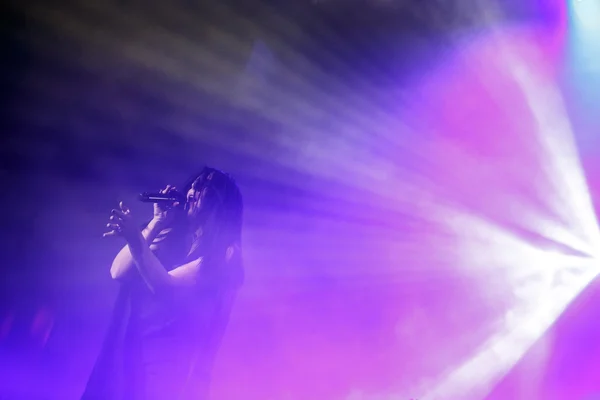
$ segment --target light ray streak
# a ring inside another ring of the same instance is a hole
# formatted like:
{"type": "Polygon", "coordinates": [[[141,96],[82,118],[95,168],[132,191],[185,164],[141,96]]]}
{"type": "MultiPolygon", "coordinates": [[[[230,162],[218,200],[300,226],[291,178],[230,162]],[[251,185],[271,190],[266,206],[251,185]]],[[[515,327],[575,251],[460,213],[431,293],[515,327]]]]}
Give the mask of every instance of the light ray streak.
{"type": "MultiPolygon", "coordinates": [[[[463,237],[461,241],[460,257],[466,265],[473,269],[491,267],[504,269],[508,285],[514,288],[514,305],[507,314],[503,328],[485,343],[477,354],[452,372],[438,385],[422,398],[426,399],[479,399],[484,397],[498,380],[519,360],[522,355],[543,333],[555,320],[571,301],[598,273],[599,265],[597,259],[587,259],[541,250],[524,242],[507,231],[503,231],[491,223],[465,213],[451,213],[455,216],[446,218],[463,237]]],[[[444,215],[450,211],[444,210],[444,215]]]]}
{"type": "Polygon", "coordinates": [[[549,162],[545,163],[549,170],[547,174],[554,183],[557,197],[562,200],[561,210],[557,210],[574,222],[574,226],[581,230],[584,235],[595,243],[599,242],[600,236],[591,198],[574,141],[571,126],[560,94],[554,85],[543,82],[514,59],[508,62],[513,65],[514,77],[521,85],[523,95],[527,98],[532,113],[538,125],[539,138],[549,162]]]}
{"type": "Polygon", "coordinates": [[[594,243],[598,238],[598,229],[591,198],[570,122],[562,96],[555,83],[550,80],[544,64],[549,64],[547,58],[540,50],[540,46],[528,41],[521,40],[518,47],[513,45],[502,31],[496,27],[493,31],[495,47],[500,54],[498,67],[509,73],[527,104],[533,120],[537,128],[534,132],[537,139],[537,149],[541,158],[540,166],[543,170],[554,196],[549,196],[555,212],[565,220],[574,223],[570,228],[594,243]]]}
{"type": "MultiPolygon", "coordinates": [[[[518,241],[502,245],[491,243],[491,259],[499,257],[508,272],[522,268],[531,268],[530,264],[543,265],[525,275],[521,272],[511,279],[517,303],[510,311],[502,329],[489,339],[477,354],[454,370],[433,389],[427,392],[423,399],[446,399],[450,398],[473,399],[483,398],[510,368],[515,365],[525,352],[547,329],[578,294],[598,273],[598,262],[597,258],[579,259],[544,251],[518,241]],[[530,276],[538,276],[531,282],[530,276]],[[511,254],[502,256],[503,251],[511,254]]],[[[560,205],[566,210],[570,227],[583,230],[589,245],[588,250],[595,254],[600,245],[600,234],[579,160],[573,141],[568,119],[558,93],[551,83],[534,79],[534,72],[504,42],[503,49],[505,61],[528,102],[533,117],[537,123],[540,143],[545,155],[547,179],[553,180],[556,192],[547,195],[560,197],[560,205]]],[[[490,255],[482,256],[474,249],[466,255],[466,261],[474,265],[489,261],[490,255]]],[[[499,237],[492,227],[479,224],[496,241],[499,237]]],[[[463,227],[477,234],[477,227],[473,225],[472,217],[463,216],[457,218],[470,218],[469,227],[463,227]]],[[[463,242],[463,248],[470,249],[473,243],[468,239],[463,242]]],[[[567,238],[575,235],[562,235],[557,232],[552,236],[567,238]]]]}
{"type": "MultiPolygon", "coordinates": [[[[234,152],[255,157],[264,157],[264,147],[273,148],[272,154],[279,164],[313,175],[352,184],[358,180],[385,180],[399,167],[370,154],[371,141],[364,133],[371,130],[377,137],[378,146],[399,149],[411,149],[412,143],[405,133],[410,129],[395,116],[381,107],[382,96],[358,78],[350,86],[334,80],[331,84],[336,90],[330,91],[311,82],[309,76],[326,76],[313,64],[304,59],[304,71],[289,74],[286,84],[268,85],[252,99],[248,109],[274,122],[287,127],[296,127],[297,135],[264,135],[252,142],[231,141],[227,135],[210,135],[211,144],[229,148],[234,152]],[[293,116],[268,106],[260,98],[280,100],[296,111],[293,116]],[[320,121],[330,121],[332,132],[325,132],[320,121]],[[363,88],[360,96],[354,93],[357,86],[363,88]],[[338,91],[346,93],[341,102],[338,91]]],[[[230,70],[232,53],[217,56],[180,35],[172,34],[151,25],[147,18],[134,14],[128,9],[116,11],[107,6],[86,4],[76,11],[59,11],[40,5],[32,9],[33,15],[79,41],[85,40],[88,47],[116,53],[131,63],[160,72],[193,88],[219,95],[223,89],[221,83],[202,80],[195,69],[211,64],[215,69],[230,70]],[[91,22],[88,16],[92,14],[100,18],[91,22]]],[[[162,126],[192,141],[201,141],[196,120],[179,120],[159,122],[162,126]]],[[[173,94],[171,102],[190,114],[202,112],[201,105],[192,97],[173,94]]],[[[236,38],[215,30],[219,35],[218,43],[225,49],[236,48],[242,45],[236,38]]],[[[183,18],[179,13],[171,12],[171,19],[183,18]]],[[[189,18],[184,18],[185,26],[190,24],[189,18]]],[[[290,49],[296,58],[303,58],[290,49]]],[[[90,63],[95,58],[88,53],[90,63]]],[[[242,22],[249,23],[241,17],[242,22]]]]}

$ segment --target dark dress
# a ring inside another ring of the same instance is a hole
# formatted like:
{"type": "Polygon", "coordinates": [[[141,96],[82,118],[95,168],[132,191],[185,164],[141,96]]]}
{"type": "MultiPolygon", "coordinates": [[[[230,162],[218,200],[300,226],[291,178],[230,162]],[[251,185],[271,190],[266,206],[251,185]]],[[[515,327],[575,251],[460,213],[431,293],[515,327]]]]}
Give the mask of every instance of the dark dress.
{"type": "MultiPolygon", "coordinates": [[[[193,288],[181,288],[159,295],[153,295],[137,275],[131,281],[122,283],[105,340],[81,400],[142,400],[186,399],[203,400],[208,398],[211,371],[218,348],[226,328],[236,293],[243,281],[242,263],[212,263],[205,257],[197,285],[193,288]]],[[[199,256],[197,253],[181,258],[181,251],[172,251],[167,254],[161,252],[157,255],[166,268],[171,269],[199,256]]]]}

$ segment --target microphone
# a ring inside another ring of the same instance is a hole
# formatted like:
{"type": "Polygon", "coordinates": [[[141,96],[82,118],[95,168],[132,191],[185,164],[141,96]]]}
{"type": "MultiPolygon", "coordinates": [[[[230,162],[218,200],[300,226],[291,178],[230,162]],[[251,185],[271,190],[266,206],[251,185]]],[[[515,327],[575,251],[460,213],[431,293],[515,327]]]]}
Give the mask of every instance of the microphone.
{"type": "Polygon", "coordinates": [[[184,195],[174,190],[172,190],[167,193],[153,192],[144,192],[139,195],[139,199],[141,202],[154,203],[169,203],[171,204],[177,202],[183,205],[186,200],[184,195]]]}

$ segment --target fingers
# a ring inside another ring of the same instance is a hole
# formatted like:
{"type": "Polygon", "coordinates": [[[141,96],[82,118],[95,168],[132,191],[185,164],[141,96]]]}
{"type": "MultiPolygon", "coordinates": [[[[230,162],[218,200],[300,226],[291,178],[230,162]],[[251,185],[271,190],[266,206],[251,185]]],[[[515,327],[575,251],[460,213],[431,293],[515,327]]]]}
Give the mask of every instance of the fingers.
{"type": "Polygon", "coordinates": [[[109,237],[118,236],[119,234],[119,233],[113,230],[114,231],[111,231],[103,233],[103,237],[109,237]]]}
{"type": "Polygon", "coordinates": [[[160,190],[160,193],[164,194],[168,193],[172,191],[176,191],[177,189],[176,187],[171,185],[167,185],[164,189],[160,190]]]}
{"type": "Polygon", "coordinates": [[[163,188],[160,192],[163,194],[164,194],[168,193],[171,189],[171,185],[167,185],[164,190],[163,188]]]}
{"type": "Polygon", "coordinates": [[[120,224],[114,223],[109,223],[105,226],[108,228],[112,230],[113,231],[119,232],[121,229],[121,228],[120,224]]]}
{"type": "Polygon", "coordinates": [[[121,226],[119,223],[115,223],[117,222],[117,218],[115,216],[111,216],[110,219],[111,223],[110,221],[106,226],[109,230],[109,231],[104,233],[102,237],[108,237],[117,236],[121,234],[122,230],[121,226]]]}
{"type": "Polygon", "coordinates": [[[123,224],[127,224],[129,219],[130,221],[132,217],[130,209],[121,201],[116,209],[111,210],[109,221],[106,226],[110,231],[103,233],[103,237],[120,236],[123,232],[123,224]]]}
{"type": "Polygon", "coordinates": [[[113,220],[119,220],[123,219],[127,217],[128,213],[122,211],[120,210],[114,209],[112,210],[111,211],[111,215],[110,219],[113,220]]]}
{"type": "Polygon", "coordinates": [[[130,209],[125,205],[123,201],[122,200],[119,204],[119,207],[122,212],[126,214],[130,213],[130,209]]]}

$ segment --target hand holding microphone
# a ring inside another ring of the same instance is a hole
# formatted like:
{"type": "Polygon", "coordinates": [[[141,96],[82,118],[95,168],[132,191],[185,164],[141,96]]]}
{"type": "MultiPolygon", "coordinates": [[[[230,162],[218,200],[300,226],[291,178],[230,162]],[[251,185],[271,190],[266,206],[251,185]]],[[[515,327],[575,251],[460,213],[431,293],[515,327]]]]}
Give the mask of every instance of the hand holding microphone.
{"type": "Polygon", "coordinates": [[[141,202],[152,203],[158,203],[171,204],[179,202],[183,204],[186,200],[184,195],[178,192],[174,186],[168,192],[166,188],[157,192],[144,192],[139,195],[139,199],[141,202]]]}
{"type": "MultiPolygon", "coordinates": [[[[185,203],[185,196],[178,192],[175,187],[168,185],[163,189],[156,193],[147,192],[140,194],[139,200],[143,202],[149,202],[154,203],[153,221],[156,226],[162,229],[170,226],[173,222],[178,211],[181,210],[185,203]]],[[[114,236],[122,236],[128,240],[133,239],[134,233],[139,234],[138,230],[133,220],[130,209],[121,201],[118,209],[112,210],[108,225],[109,231],[104,234],[103,237],[114,236]]]]}
{"type": "Polygon", "coordinates": [[[168,185],[158,193],[144,193],[140,194],[140,200],[146,202],[150,202],[154,203],[154,214],[153,218],[155,222],[165,227],[171,225],[175,217],[176,212],[185,204],[185,196],[178,192],[175,187],[168,185]]]}

